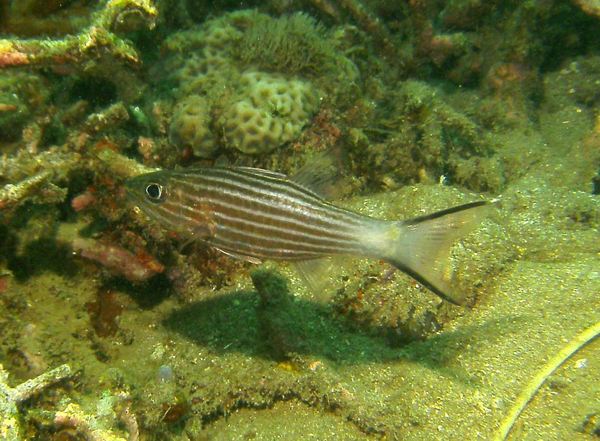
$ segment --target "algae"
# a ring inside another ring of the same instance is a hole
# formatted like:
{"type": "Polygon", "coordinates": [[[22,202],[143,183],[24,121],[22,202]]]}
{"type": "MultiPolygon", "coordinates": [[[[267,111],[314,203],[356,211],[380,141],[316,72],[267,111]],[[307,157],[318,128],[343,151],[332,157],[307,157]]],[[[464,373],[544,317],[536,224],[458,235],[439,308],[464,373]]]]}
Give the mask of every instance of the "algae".
{"type": "MultiPolygon", "coordinates": [[[[19,439],[136,439],[159,440],[222,439],[389,439],[491,439],[538,371],[583,330],[598,324],[600,316],[600,203],[597,184],[600,167],[599,20],[590,1],[480,2],[394,2],[347,0],[255,3],[259,10],[240,10],[238,2],[166,1],[43,2],[30,0],[3,4],[0,15],[0,323],[0,387],[8,396],[32,379],[52,379],[57,366],[70,373],[25,399],[2,402],[0,429],[19,439]],[[308,160],[319,160],[328,151],[343,178],[335,192],[347,196],[336,204],[373,217],[404,220],[482,198],[496,200],[488,218],[451,250],[456,282],[469,300],[469,307],[449,306],[406,275],[377,260],[334,261],[320,292],[311,292],[290,264],[266,262],[257,268],[196,243],[184,243],[128,206],[122,187],[125,178],[159,168],[235,163],[293,174],[308,160]],[[249,157],[229,148],[214,123],[240,91],[238,83],[245,70],[258,68],[275,74],[308,78],[321,93],[320,108],[297,138],[268,153],[249,157]],[[193,94],[201,96],[203,126],[220,146],[213,157],[198,157],[169,134],[178,101],[193,94]],[[147,269],[143,278],[131,277],[134,268],[147,269]]],[[[507,439],[598,439],[600,351],[597,338],[578,351],[547,379],[519,416],[507,439]]]]}
{"type": "Polygon", "coordinates": [[[316,22],[315,18],[303,13],[298,13],[281,17],[275,20],[267,15],[257,14],[249,19],[249,26],[245,30],[239,45],[235,49],[234,56],[244,64],[276,72],[283,72],[291,74],[301,74],[309,76],[320,76],[335,69],[338,58],[334,47],[328,40],[324,26],[316,22]]]}

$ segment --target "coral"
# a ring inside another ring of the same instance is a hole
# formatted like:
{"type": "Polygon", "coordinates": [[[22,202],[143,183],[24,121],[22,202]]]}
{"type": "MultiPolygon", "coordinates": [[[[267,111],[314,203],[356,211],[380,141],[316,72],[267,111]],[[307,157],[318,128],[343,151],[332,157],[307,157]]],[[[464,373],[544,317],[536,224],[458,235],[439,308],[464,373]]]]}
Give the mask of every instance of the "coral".
{"type": "Polygon", "coordinates": [[[372,35],[377,44],[376,47],[383,51],[384,54],[392,55],[396,53],[396,49],[393,44],[391,36],[387,28],[381,19],[368,10],[366,6],[357,0],[337,0],[341,7],[347,10],[352,16],[366,32],[372,35]]]}
{"type": "Polygon", "coordinates": [[[380,130],[383,135],[390,134],[384,143],[371,143],[356,129],[351,131],[350,145],[358,159],[359,167],[366,167],[358,173],[363,176],[370,176],[382,186],[392,187],[403,182],[443,182],[448,179],[479,191],[500,191],[505,180],[503,167],[498,159],[489,160],[494,154],[497,142],[471,117],[462,109],[458,109],[448,103],[449,99],[438,90],[423,82],[409,80],[403,82],[398,91],[393,93],[392,105],[397,107],[392,111],[390,119],[382,118],[380,122],[383,126],[380,130]]]}
{"type": "Polygon", "coordinates": [[[8,441],[18,441],[24,439],[19,420],[19,410],[18,405],[28,399],[53,385],[71,377],[72,375],[71,368],[67,365],[62,365],[35,378],[27,381],[13,388],[7,385],[8,375],[1,364],[0,367],[0,439],[8,441]]]}
{"type": "Polygon", "coordinates": [[[36,111],[45,106],[48,95],[47,87],[38,76],[16,71],[12,72],[5,71],[0,73],[0,139],[7,141],[14,141],[20,136],[27,122],[36,111]]]}
{"type": "Polygon", "coordinates": [[[3,34],[9,34],[21,37],[31,37],[43,35],[48,36],[57,36],[75,33],[89,23],[89,6],[76,2],[60,0],[25,0],[21,1],[8,1],[0,23],[0,28],[3,34]]]}
{"type": "Polygon", "coordinates": [[[99,112],[89,115],[84,123],[83,128],[88,135],[93,135],[111,128],[113,128],[128,121],[129,117],[128,111],[122,102],[118,102],[99,112]]]}
{"type": "Polygon", "coordinates": [[[211,97],[220,95],[224,86],[234,85],[239,76],[238,69],[234,64],[233,53],[234,49],[244,36],[238,22],[246,22],[250,11],[238,11],[207,21],[197,28],[172,34],[163,42],[162,51],[172,55],[169,61],[171,76],[180,85],[175,95],[184,97],[194,94],[206,95],[211,97]]]}
{"type": "MultiPolygon", "coordinates": [[[[599,22],[567,2],[513,2],[509,7],[498,0],[452,0],[448,2],[361,0],[252,1],[261,11],[220,12],[239,7],[240,1],[212,2],[161,0],[161,26],[155,33],[129,31],[154,20],[134,8],[103,23],[88,11],[135,4],[128,0],[92,2],[88,0],[6,0],[26,18],[42,14],[40,22],[84,23],[66,37],[48,36],[52,51],[30,52],[41,39],[37,27],[28,43],[25,33],[4,32],[0,64],[22,67],[0,72],[0,357],[14,377],[35,376],[60,359],[84,369],[74,392],[81,400],[73,403],[60,394],[43,394],[17,406],[24,439],[135,439],[140,429],[144,439],[270,437],[261,430],[280,430],[280,437],[294,439],[288,427],[268,421],[283,409],[290,419],[303,421],[301,407],[314,416],[318,439],[403,438],[438,432],[447,440],[478,432],[484,439],[498,423],[498,412],[513,395],[514,369],[502,371],[495,347],[507,341],[505,329],[522,330],[510,317],[516,305],[527,309],[541,286],[526,290],[530,274],[555,286],[578,295],[539,296],[544,308],[556,299],[557,314],[588,302],[598,280],[596,255],[576,254],[580,246],[593,253],[599,220],[595,196],[566,193],[553,210],[547,207],[557,191],[543,179],[521,186],[524,169],[546,173],[556,165],[564,168],[551,179],[571,188],[575,179],[586,184],[598,171],[600,121],[590,134],[600,101],[597,84],[600,62],[592,55],[597,33],[565,23],[566,31],[550,31],[545,13],[562,3],[574,24],[599,22]],[[398,192],[344,200],[344,206],[384,219],[406,219],[475,198],[457,187],[504,194],[504,208],[493,215],[511,224],[510,230],[494,223],[452,250],[468,299],[482,299],[473,310],[452,310],[425,292],[425,288],[376,261],[355,263],[332,276],[332,293],[309,293],[286,265],[277,266],[286,277],[262,269],[252,274],[255,290],[251,292],[248,263],[222,257],[199,242],[183,245],[173,233],[147,221],[125,201],[122,179],[148,171],[147,166],[174,168],[202,158],[201,164],[230,163],[287,172],[335,146],[338,169],[351,162],[352,182],[334,185],[355,195],[421,181],[398,192]],[[134,390],[140,428],[128,401],[108,392],[100,399],[92,394],[107,387],[102,378],[116,366],[123,368],[118,387],[134,390]],[[474,398],[468,388],[490,373],[497,376],[474,398]],[[328,424],[326,417],[363,432],[347,437],[328,424]],[[568,64],[536,62],[573,49],[568,64]],[[569,145],[552,156],[541,155],[554,138],[569,145]],[[310,4],[324,24],[293,10],[310,4]],[[549,280],[543,277],[557,260],[562,272],[549,280]],[[64,227],[80,231],[85,240],[60,234],[64,227]],[[196,12],[171,16],[167,5],[196,12]],[[564,235],[549,227],[550,216],[565,229],[564,235]],[[590,165],[570,167],[573,158],[584,159],[590,165]],[[332,294],[337,305],[317,303],[332,294]],[[520,271],[513,284],[508,272],[520,271]],[[291,15],[268,17],[275,10],[291,15]]],[[[512,365],[519,370],[537,356],[512,365]]],[[[598,432],[597,417],[586,431],[598,432]]],[[[534,306],[523,317],[539,317],[534,306]]],[[[532,355],[527,344],[518,353],[532,355]]]]}
{"type": "Polygon", "coordinates": [[[198,95],[191,95],[179,101],[176,106],[172,117],[169,132],[170,141],[182,147],[191,149],[195,155],[201,158],[211,158],[216,153],[217,149],[216,139],[211,131],[210,124],[211,120],[210,109],[206,98],[198,95]]]}
{"type": "Polygon", "coordinates": [[[114,394],[106,393],[98,400],[94,413],[89,413],[76,403],[69,403],[61,410],[55,412],[52,423],[59,432],[65,428],[74,429],[88,441],[137,441],[139,437],[139,431],[137,419],[130,409],[130,398],[126,392],[118,392],[114,394]],[[127,437],[121,433],[123,427],[127,430],[127,437]]]}
{"type": "Polygon", "coordinates": [[[381,51],[385,54],[392,56],[396,51],[393,42],[392,37],[383,20],[370,11],[366,5],[357,0],[310,0],[310,4],[315,8],[327,16],[332,18],[337,22],[342,22],[342,10],[350,14],[350,15],[366,33],[370,34],[377,44],[375,45],[376,50],[381,51]]]}
{"type": "Polygon", "coordinates": [[[154,27],[157,16],[157,11],[151,0],[108,0],[103,2],[99,10],[92,14],[90,25],[77,34],[67,35],[60,39],[36,38],[21,39],[13,38],[0,39],[0,68],[23,66],[33,68],[51,68],[60,73],[84,72],[88,76],[92,76],[110,81],[117,88],[122,99],[132,101],[140,97],[142,85],[135,74],[125,66],[141,64],[140,55],[130,41],[122,38],[120,34],[145,27],[150,28],[154,27]]]}
{"type": "Polygon", "coordinates": [[[6,39],[0,40],[0,67],[28,65],[37,67],[52,66],[60,64],[79,64],[108,54],[113,59],[135,64],[139,63],[139,57],[136,51],[129,43],[117,36],[113,31],[131,30],[131,23],[135,23],[136,28],[140,24],[153,27],[158,12],[150,0],[108,0],[94,16],[91,25],[79,34],[74,36],[68,36],[60,40],[36,39],[6,39]]]}
{"type": "Polygon", "coordinates": [[[126,178],[145,173],[157,170],[145,166],[132,159],[110,149],[105,149],[98,153],[98,158],[108,170],[109,173],[122,178],[126,178]]]}
{"type": "Polygon", "coordinates": [[[259,154],[271,151],[277,147],[296,138],[305,124],[316,110],[318,103],[318,96],[310,83],[297,79],[288,80],[283,77],[257,72],[248,72],[242,75],[241,82],[243,88],[240,94],[242,98],[238,100],[233,100],[225,110],[218,123],[222,129],[225,142],[242,152],[248,154],[259,154]]]}
{"type": "Polygon", "coordinates": [[[163,44],[163,49],[171,53],[185,53],[186,57],[180,65],[175,75],[182,83],[197,77],[217,72],[225,75],[227,70],[242,70],[250,68],[289,75],[301,75],[313,78],[330,74],[345,66],[349,61],[336,50],[335,41],[321,24],[307,14],[299,13],[277,18],[251,10],[243,10],[230,13],[218,18],[207,21],[196,29],[176,33],[167,38],[163,44]]]}
{"type": "Polygon", "coordinates": [[[179,85],[173,93],[179,100],[172,117],[170,128],[171,141],[194,150],[195,156],[202,158],[214,157],[216,146],[232,147],[246,154],[260,154],[272,151],[279,146],[296,139],[317,109],[320,95],[334,102],[351,88],[359,78],[355,64],[340,51],[335,33],[328,31],[308,15],[301,13],[275,18],[255,11],[243,10],[230,13],[207,21],[197,28],[175,33],[168,37],[162,45],[163,52],[167,54],[160,69],[160,75],[167,71],[170,78],[179,85]]]}
{"type": "Polygon", "coordinates": [[[286,73],[294,75],[301,74],[308,76],[319,76],[331,71],[336,68],[338,57],[331,43],[326,37],[325,28],[308,15],[303,13],[297,13],[275,19],[267,15],[255,12],[250,19],[250,23],[239,43],[235,48],[234,56],[241,61],[242,65],[251,66],[265,71],[286,73]]]}
{"type": "Polygon", "coordinates": [[[41,203],[50,203],[54,204],[63,201],[66,197],[66,190],[58,187],[50,181],[51,176],[50,172],[44,172],[27,178],[17,184],[6,184],[0,191],[0,210],[4,210],[8,208],[13,209],[29,200],[41,203]]]}
{"type": "Polygon", "coordinates": [[[71,243],[74,252],[78,253],[82,257],[89,259],[98,263],[103,267],[115,274],[119,275],[132,282],[143,282],[155,275],[164,271],[164,266],[151,257],[146,255],[138,256],[116,245],[106,244],[90,239],[76,238],[71,243]]]}

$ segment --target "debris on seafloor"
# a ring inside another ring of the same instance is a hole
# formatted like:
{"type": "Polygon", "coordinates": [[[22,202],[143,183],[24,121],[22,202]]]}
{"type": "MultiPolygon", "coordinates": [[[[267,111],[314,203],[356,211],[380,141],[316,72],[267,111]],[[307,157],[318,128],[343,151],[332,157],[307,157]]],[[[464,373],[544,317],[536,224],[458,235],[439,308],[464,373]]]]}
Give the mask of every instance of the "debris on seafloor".
{"type": "Polygon", "coordinates": [[[57,429],[73,429],[89,441],[137,441],[139,438],[139,428],[136,416],[133,413],[130,408],[130,397],[125,393],[117,393],[116,395],[104,394],[97,404],[96,414],[87,413],[81,406],[75,403],[70,403],[62,410],[55,412],[53,422],[57,429]],[[123,436],[110,426],[115,425],[117,420],[128,433],[128,436],[123,436]]]}
{"type": "Polygon", "coordinates": [[[505,441],[519,416],[538,391],[544,382],[562,365],[574,354],[594,339],[600,335],[600,322],[598,322],[583,331],[570,341],[553,357],[546,363],[538,373],[526,386],[521,392],[503,421],[494,438],[495,441],[505,441]]]}
{"type": "MultiPolygon", "coordinates": [[[[59,434],[62,429],[73,429],[86,440],[93,441],[136,441],[139,437],[139,429],[137,419],[131,408],[131,399],[127,392],[104,393],[95,405],[95,414],[86,413],[79,404],[72,402],[67,397],[66,401],[59,405],[60,410],[40,410],[31,418],[41,421],[49,420],[59,434]],[[119,426],[127,432],[128,436],[124,437],[110,427],[117,426],[117,421],[119,426]]],[[[64,364],[14,387],[8,386],[8,374],[0,364],[0,439],[4,441],[20,441],[24,439],[24,424],[29,418],[22,419],[20,407],[22,403],[58,383],[72,378],[74,374],[69,365],[64,364]]]]}
{"type": "Polygon", "coordinates": [[[110,128],[114,128],[128,121],[129,119],[129,115],[125,106],[121,101],[112,105],[102,111],[103,112],[94,113],[88,116],[84,124],[84,128],[85,132],[91,135],[104,131],[110,128]]]}
{"type": "Polygon", "coordinates": [[[104,268],[123,277],[129,281],[135,283],[143,282],[155,275],[164,272],[164,266],[149,255],[146,258],[135,255],[129,251],[115,244],[105,244],[92,239],[76,238],[70,243],[74,252],[87,259],[97,262],[104,268]]]}
{"type": "Polygon", "coordinates": [[[27,381],[13,388],[7,384],[8,378],[8,374],[0,364],[0,439],[7,441],[19,441],[23,439],[22,434],[22,430],[19,419],[19,404],[53,385],[69,378],[73,375],[69,365],[64,364],[35,378],[27,381]]]}
{"type": "Polygon", "coordinates": [[[593,414],[587,415],[583,423],[581,428],[581,432],[585,434],[592,435],[600,436],[600,412],[593,414]]]}

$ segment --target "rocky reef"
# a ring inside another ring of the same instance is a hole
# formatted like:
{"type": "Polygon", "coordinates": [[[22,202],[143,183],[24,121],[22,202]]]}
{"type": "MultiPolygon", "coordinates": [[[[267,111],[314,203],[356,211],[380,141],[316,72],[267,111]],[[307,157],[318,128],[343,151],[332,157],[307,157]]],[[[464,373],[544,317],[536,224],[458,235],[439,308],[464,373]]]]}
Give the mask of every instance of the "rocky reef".
{"type": "MultiPolygon", "coordinates": [[[[595,0],[402,2],[345,0],[317,0],[249,2],[184,0],[7,1],[0,6],[0,396],[0,439],[96,440],[281,439],[350,439],[426,439],[433,432],[445,439],[491,438],[521,387],[536,373],[537,365],[598,319],[600,205],[600,11],[595,0]],[[336,204],[376,218],[405,220],[482,198],[496,201],[487,220],[451,250],[455,280],[469,302],[466,309],[447,304],[409,277],[378,260],[335,260],[304,278],[287,264],[264,263],[259,269],[195,242],[186,243],[130,206],[122,184],[126,178],[156,169],[195,166],[234,165],[263,168],[291,175],[310,172],[327,184],[336,204]],[[323,174],[325,156],[336,171],[336,181],[323,174]],[[320,277],[317,291],[306,286],[320,277]]],[[[588,439],[598,433],[598,411],[584,391],[597,391],[598,347],[588,346],[551,380],[523,418],[522,429],[551,439],[588,439]]]]}

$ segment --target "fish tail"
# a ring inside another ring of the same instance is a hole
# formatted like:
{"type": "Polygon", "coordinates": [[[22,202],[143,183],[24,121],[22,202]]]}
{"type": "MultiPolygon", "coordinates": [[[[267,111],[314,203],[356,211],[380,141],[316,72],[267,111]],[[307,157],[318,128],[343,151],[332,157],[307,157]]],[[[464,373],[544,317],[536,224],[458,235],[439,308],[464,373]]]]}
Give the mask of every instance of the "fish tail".
{"type": "Polygon", "coordinates": [[[388,252],[384,254],[386,260],[428,288],[442,298],[454,304],[461,305],[465,303],[467,297],[453,286],[453,273],[450,260],[450,254],[453,243],[458,239],[474,229],[484,217],[488,203],[484,201],[480,201],[455,207],[405,221],[392,223],[392,238],[386,246],[388,252]]]}

